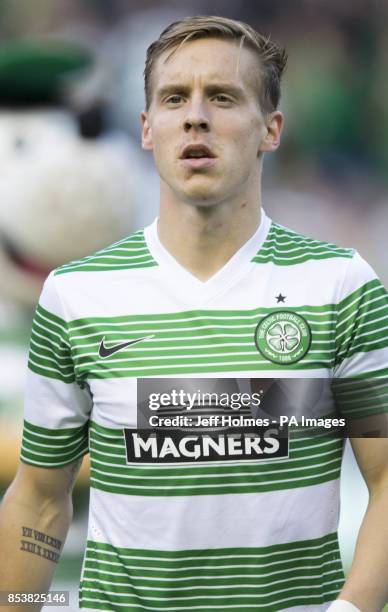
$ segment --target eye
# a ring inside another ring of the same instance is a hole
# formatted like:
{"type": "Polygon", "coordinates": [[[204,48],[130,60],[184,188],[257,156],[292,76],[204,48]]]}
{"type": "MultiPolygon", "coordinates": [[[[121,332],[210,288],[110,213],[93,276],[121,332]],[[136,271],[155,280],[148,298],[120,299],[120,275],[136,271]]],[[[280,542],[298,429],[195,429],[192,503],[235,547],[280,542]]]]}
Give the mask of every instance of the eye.
{"type": "Polygon", "coordinates": [[[175,94],[176,95],[172,95],[166,99],[166,103],[173,104],[179,104],[182,100],[183,99],[181,95],[175,94]]]}
{"type": "Polygon", "coordinates": [[[214,99],[218,102],[222,104],[227,104],[232,102],[232,101],[227,95],[223,94],[218,94],[214,96],[214,99]]]}

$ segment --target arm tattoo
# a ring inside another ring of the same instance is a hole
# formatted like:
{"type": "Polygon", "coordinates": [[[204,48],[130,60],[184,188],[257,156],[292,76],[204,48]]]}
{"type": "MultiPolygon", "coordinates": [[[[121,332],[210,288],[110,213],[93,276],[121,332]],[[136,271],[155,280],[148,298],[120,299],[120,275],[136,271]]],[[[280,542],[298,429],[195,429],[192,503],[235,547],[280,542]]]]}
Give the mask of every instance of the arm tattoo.
{"type": "Polygon", "coordinates": [[[62,546],[62,542],[58,539],[50,536],[42,532],[23,525],[22,532],[23,539],[21,539],[21,546],[20,550],[31,553],[51,561],[57,563],[60,555],[59,552],[62,546]]]}

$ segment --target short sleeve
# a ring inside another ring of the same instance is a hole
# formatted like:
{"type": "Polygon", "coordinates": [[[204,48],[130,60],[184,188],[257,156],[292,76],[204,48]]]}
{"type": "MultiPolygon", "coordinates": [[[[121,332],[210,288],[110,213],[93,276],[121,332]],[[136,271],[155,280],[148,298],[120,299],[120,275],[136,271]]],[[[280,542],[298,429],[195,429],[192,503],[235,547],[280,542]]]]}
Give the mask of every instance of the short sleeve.
{"type": "Polygon", "coordinates": [[[342,295],[338,305],[336,332],[336,351],[333,387],[338,407],[344,415],[353,419],[376,415],[388,412],[388,296],[386,290],[372,269],[356,252],[349,264],[342,286],[342,295]]]}
{"type": "Polygon", "coordinates": [[[361,376],[365,375],[376,376],[388,376],[388,297],[387,292],[369,265],[361,258],[359,254],[355,253],[349,264],[342,288],[342,294],[338,307],[336,333],[335,377],[361,376]]]}
{"type": "Polygon", "coordinates": [[[88,435],[89,419],[92,403],[87,386],[78,383],[75,376],[67,321],[60,297],[57,291],[55,275],[51,273],[45,283],[35,314],[31,333],[25,401],[25,415],[21,456],[22,462],[42,467],[60,467],[73,462],[88,452],[88,435]]]}

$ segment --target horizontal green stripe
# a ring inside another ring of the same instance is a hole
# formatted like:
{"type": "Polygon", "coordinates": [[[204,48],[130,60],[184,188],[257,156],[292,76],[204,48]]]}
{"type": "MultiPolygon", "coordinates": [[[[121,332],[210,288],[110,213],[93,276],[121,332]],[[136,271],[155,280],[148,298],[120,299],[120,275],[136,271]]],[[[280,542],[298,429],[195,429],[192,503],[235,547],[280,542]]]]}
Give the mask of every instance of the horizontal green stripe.
{"type": "Polygon", "coordinates": [[[50,468],[54,468],[63,467],[72,463],[87,454],[88,450],[86,445],[80,448],[78,452],[68,456],[67,458],[63,459],[56,458],[56,459],[45,458],[44,460],[22,450],[20,457],[21,461],[26,464],[33,465],[39,467],[50,468]]]}
{"type": "Polygon", "coordinates": [[[196,557],[201,558],[206,558],[217,557],[217,561],[223,562],[219,558],[223,556],[226,558],[240,556],[244,556],[248,559],[257,556],[262,556],[267,560],[269,554],[278,554],[286,552],[292,553],[298,550],[298,555],[303,551],[308,551],[317,549],[336,550],[338,544],[337,533],[332,531],[332,533],[313,539],[308,539],[259,547],[224,547],[213,549],[202,549],[168,550],[120,547],[117,547],[107,543],[92,540],[88,540],[87,545],[88,549],[95,551],[108,551],[114,555],[142,557],[149,559],[155,558],[159,559],[163,558],[171,560],[196,557]]]}
{"type": "Polygon", "coordinates": [[[51,322],[52,329],[58,328],[66,331],[67,327],[65,321],[60,317],[52,313],[46,309],[40,304],[38,304],[36,310],[36,315],[38,318],[48,320],[47,322],[48,326],[51,322]]]}
{"type": "Polygon", "coordinates": [[[96,261],[83,264],[79,264],[63,269],[56,271],[56,275],[59,275],[71,272],[99,272],[121,270],[135,269],[153,267],[157,265],[155,261],[148,257],[140,261],[132,261],[125,263],[119,263],[115,260],[109,262],[109,260],[105,259],[105,263],[96,261]]]}
{"type": "Polygon", "coordinates": [[[288,244],[291,242],[297,244],[311,244],[328,248],[332,248],[336,250],[353,253],[353,249],[340,247],[332,243],[315,239],[296,232],[277,223],[272,222],[271,225],[270,230],[262,248],[263,248],[268,244],[272,242],[277,245],[288,244]]]}
{"type": "MultiPolygon", "coordinates": [[[[290,607],[303,605],[320,604],[329,602],[335,599],[340,589],[336,589],[332,591],[328,590],[322,595],[300,596],[285,600],[278,600],[278,604],[258,604],[257,601],[254,605],[248,604],[241,604],[237,606],[229,603],[220,605],[210,603],[206,604],[190,606],[185,605],[182,607],[175,604],[162,608],[167,612],[181,612],[198,611],[207,612],[216,611],[241,612],[242,608],[246,612],[256,612],[261,609],[264,612],[278,612],[286,607],[290,607]],[[282,608],[278,607],[282,604],[282,608]]],[[[100,593],[98,602],[95,598],[90,598],[85,595],[81,602],[81,608],[90,608],[102,610],[105,612],[114,612],[125,609],[140,612],[140,610],[146,610],[150,612],[158,611],[161,608],[148,605],[146,608],[139,608],[139,604],[125,604],[125,608],[112,603],[106,599],[100,593]]]]}
{"type": "MultiPolygon", "coordinates": [[[[155,366],[153,362],[146,370],[145,365],[130,368],[118,369],[101,369],[85,370],[85,374],[91,379],[125,378],[130,377],[137,377],[192,374],[225,373],[255,371],[277,371],[286,369],[296,371],[315,369],[331,368],[332,362],[326,359],[315,360],[299,362],[295,364],[287,365],[278,365],[270,362],[266,363],[248,362],[244,361],[240,362],[237,361],[226,364],[211,364],[207,363],[201,364],[180,364],[164,366],[155,366]]],[[[77,376],[82,379],[83,373],[81,368],[77,376]]]]}
{"type": "Polygon", "coordinates": [[[30,448],[32,450],[38,450],[42,449],[42,452],[49,452],[51,447],[52,452],[59,453],[70,449],[80,442],[84,437],[84,432],[75,438],[64,438],[66,439],[51,437],[53,438],[43,438],[24,430],[23,437],[23,444],[26,448],[30,448]]]}
{"type": "MultiPolygon", "coordinates": [[[[310,587],[312,591],[322,589],[322,576],[312,577],[302,577],[292,578],[288,577],[276,584],[260,584],[260,580],[256,579],[256,584],[243,584],[243,586],[224,585],[207,587],[202,585],[195,587],[180,587],[176,585],[169,585],[163,588],[153,585],[140,586],[139,583],[129,585],[111,584],[105,584],[100,580],[82,579],[82,589],[85,593],[91,589],[105,589],[111,593],[124,596],[123,601],[131,600],[131,596],[128,596],[128,591],[132,590],[138,593],[139,597],[146,602],[152,599],[164,600],[168,598],[169,604],[177,600],[204,598],[225,600],[232,597],[237,599],[255,597],[262,599],[275,591],[288,590],[291,585],[291,590],[295,590],[301,587],[310,587]]],[[[330,582],[336,580],[340,582],[342,573],[337,571],[327,576],[330,582]]]]}
{"type": "MultiPolygon", "coordinates": [[[[249,357],[253,356],[264,363],[268,362],[261,356],[254,343],[253,336],[250,336],[248,341],[243,342],[241,338],[225,338],[225,341],[218,339],[206,338],[205,340],[177,341],[167,341],[143,342],[126,349],[122,349],[103,362],[108,363],[125,360],[132,361],[136,357],[143,357],[152,359],[156,356],[174,358],[178,355],[195,355],[203,356],[217,354],[230,354],[234,356],[243,353],[249,357]]],[[[95,366],[101,361],[98,356],[100,341],[84,346],[76,346],[74,361],[78,365],[96,362],[95,366]]],[[[312,342],[310,351],[314,358],[320,353],[328,355],[334,351],[334,344],[329,340],[312,342]]],[[[109,338],[109,344],[105,338],[104,343],[106,347],[114,346],[131,340],[122,336],[115,341],[109,338]]]]}
{"type": "Polygon", "coordinates": [[[24,424],[21,454],[21,458],[23,462],[44,467],[58,467],[69,464],[88,452],[88,423],[79,427],[62,429],[51,429],[34,425],[25,420],[24,424]]]}
{"type": "Polygon", "coordinates": [[[71,355],[66,323],[59,317],[48,311],[40,305],[38,305],[34,319],[32,330],[28,366],[31,371],[38,375],[53,379],[58,380],[67,384],[74,382],[75,378],[74,370],[71,355]]]}
{"type": "MultiPolygon", "coordinates": [[[[362,353],[367,353],[369,352],[387,348],[388,346],[388,337],[382,340],[378,340],[367,342],[362,343],[362,342],[357,343],[355,346],[348,350],[347,354],[342,356],[342,360],[347,359],[357,354],[362,353]]],[[[339,363],[341,363],[341,356],[339,359],[339,363]]]]}
{"type": "Polygon", "coordinates": [[[256,263],[267,263],[271,262],[277,265],[293,265],[306,262],[310,260],[328,259],[334,257],[351,258],[355,252],[350,249],[344,249],[332,244],[306,238],[273,223],[265,241],[258,253],[253,257],[252,261],[256,263]]]}
{"type": "Polygon", "coordinates": [[[85,430],[89,426],[86,424],[80,426],[69,428],[53,429],[35,425],[26,420],[25,419],[24,424],[25,430],[38,434],[46,435],[48,438],[65,436],[68,437],[79,434],[85,430]]]}
{"type": "Polygon", "coordinates": [[[67,384],[73,383],[75,381],[75,377],[73,374],[68,376],[64,375],[58,370],[50,370],[41,366],[35,364],[30,359],[28,363],[28,368],[34,373],[47,378],[55,379],[67,384]]]}
{"type": "Polygon", "coordinates": [[[55,275],[59,275],[71,272],[77,272],[86,271],[90,272],[101,271],[99,272],[126,269],[131,269],[151,267],[157,265],[148,249],[144,236],[143,229],[135,234],[111,246],[97,252],[93,255],[85,257],[79,260],[71,262],[62,266],[55,271],[55,275]]]}
{"type": "Polygon", "coordinates": [[[365,295],[367,302],[377,296],[384,295],[386,292],[379,279],[375,278],[365,283],[342,299],[338,304],[338,311],[340,316],[344,318],[355,310],[355,304],[359,303],[365,295]]]}
{"type": "MultiPolygon", "coordinates": [[[[260,318],[275,311],[274,307],[262,307],[253,309],[215,310],[209,309],[191,310],[166,313],[126,315],[111,317],[92,317],[76,319],[69,322],[69,329],[73,330],[87,326],[118,324],[129,324],[133,325],[148,322],[169,325],[173,322],[175,328],[185,324],[189,325],[196,321],[203,319],[210,322],[219,322],[220,324],[233,326],[240,324],[254,324],[253,319],[260,318]]],[[[289,307],[281,307],[282,311],[296,312],[300,314],[304,314],[310,320],[318,322],[331,322],[336,311],[336,306],[333,304],[327,304],[316,306],[308,305],[289,307]]]]}
{"type": "Polygon", "coordinates": [[[156,478],[160,479],[174,477],[191,478],[207,476],[217,476],[238,474],[243,475],[271,472],[275,471],[280,474],[293,469],[306,467],[330,461],[341,456],[342,440],[336,440],[338,447],[330,451],[322,449],[320,453],[311,453],[306,456],[300,456],[291,448],[290,453],[291,459],[278,460],[274,463],[260,460],[251,463],[232,465],[223,466],[220,458],[221,464],[216,466],[210,461],[209,464],[183,467],[173,465],[165,468],[163,464],[146,466],[135,464],[127,464],[124,447],[114,448],[101,445],[100,447],[94,442],[90,440],[90,446],[93,451],[93,459],[95,463],[95,469],[117,471],[117,475],[124,474],[141,478],[156,478]]]}
{"type": "Polygon", "coordinates": [[[225,581],[232,583],[239,581],[243,578],[247,580],[251,578],[267,581],[281,578],[285,575],[291,577],[297,577],[306,573],[315,576],[324,571],[327,565],[330,571],[342,571],[341,561],[330,551],[312,555],[298,556],[283,560],[266,562],[258,562],[254,557],[244,563],[237,564],[231,559],[227,565],[218,568],[217,559],[210,563],[205,559],[201,565],[192,565],[183,569],[180,565],[164,567],[159,565],[158,559],[148,566],[137,565],[136,560],[125,559],[125,568],[121,563],[112,562],[112,557],[108,559],[95,561],[88,558],[84,565],[84,576],[94,577],[98,575],[105,579],[120,582],[126,582],[128,575],[133,583],[140,582],[145,585],[159,582],[169,586],[173,581],[178,585],[195,584],[202,580],[205,584],[210,582],[215,584],[225,581]]]}
{"type": "Polygon", "coordinates": [[[252,260],[252,262],[261,264],[272,263],[279,266],[288,266],[300,264],[313,260],[324,260],[334,258],[349,258],[352,256],[328,250],[319,254],[312,252],[307,252],[304,248],[299,256],[295,255],[292,258],[285,253],[283,257],[278,253],[273,252],[272,254],[260,256],[262,255],[255,256],[252,260]]]}
{"type": "Polygon", "coordinates": [[[40,449],[34,452],[23,443],[21,453],[22,458],[26,459],[30,459],[39,464],[44,465],[47,463],[56,463],[59,461],[65,463],[69,463],[80,454],[81,450],[86,454],[88,450],[87,442],[83,441],[78,444],[75,449],[73,449],[67,452],[62,451],[61,453],[45,451],[43,454],[40,449]]]}
{"type": "Polygon", "coordinates": [[[73,371],[73,365],[71,360],[67,359],[65,362],[59,363],[57,358],[54,356],[46,356],[42,353],[37,355],[32,349],[30,352],[30,361],[38,361],[38,365],[43,368],[53,369],[61,373],[64,377],[72,375],[73,371]]]}
{"type": "Polygon", "coordinates": [[[356,380],[363,381],[367,380],[371,381],[371,380],[380,378],[384,378],[388,377],[388,367],[384,368],[379,368],[374,370],[370,370],[350,375],[346,377],[344,376],[342,380],[343,383],[356,380]]]}
{"type": "Polygon", "coordinates": [[[38,357],[40,356],[44,357],[51,358],[55,357],[55,360],[61,367],[64,366],[72,365],[72,361],[69,355],[69,351],[68,347],[62,346],[56,346],[54,354],[52,343],[40,337],[38,338],[33,332],[31,339],[30,349],[32,353],[38,357]]]}
{"type": "Polygon", "coordinates": [[[210,488],[215,490],[232,485],[231,490],[235,490],[235,486],[267,486],[270,480],[273,487],[277,484],[282,486],[286,482],[291,486],[296,486],[296,482],[321,475],[341,466],[341,458],[336,458],[314,466],[302,467],[290,472],[277,472],[269,479],[266,473],[246,474],[237,475],[220,474],[216,477],[205,476],[178,478],[170,477],[164,481],[150,478],[146,480],[127,475],[120,476],[111,471],[107,471],[93,467],[91,473],[93,479],[110,485],[119,487],[123,485],[130,491],[137,488],[145,490],[149,487],[156,494],[165,495],[172,488],[183,490],[198,488],[202,489],[204,494],[210,488]]]}
{"type": "Polygon", "coordinates": [[[342,586],[343,580],[336,534],[330,534],[321,538],[264,547],[169,551],[118,548],[99,542],[88,542],[81,588],[81,602],[87,597],[94,600],[102,597],[111,602],[125,602],[127,606],[135,602],[139,609],[169,609],[190,610],[199,607],[207,610],[234,607],[248,609],[279,610],[280,605],[287,607],[294,597],[301,597],[306,605],[333,599],[342,586]]]}
{"type": "Polygon", "coordinates": [[[291,481],[286,481],[279,483],[272,483],[266,482],[254,484],[236,484],[235,486],[229,485],[217,487],[193,487],[167,488],[163,491],[157,491],[144,488],[139,488],[121,485],[108,484],[107,482],[102,482],[93,477],[91,479],[91,486],[102,491],[119,494],[152,497],[164,496],[173,497],[179,496],[208,495],[224,495],[233,493],[237,494],[252,493],[260,493],[304,487],[312,486],[335,480],[340,477],[340,465],[339,467],[324,474],[302,479],[302,478],[291,481]]]}

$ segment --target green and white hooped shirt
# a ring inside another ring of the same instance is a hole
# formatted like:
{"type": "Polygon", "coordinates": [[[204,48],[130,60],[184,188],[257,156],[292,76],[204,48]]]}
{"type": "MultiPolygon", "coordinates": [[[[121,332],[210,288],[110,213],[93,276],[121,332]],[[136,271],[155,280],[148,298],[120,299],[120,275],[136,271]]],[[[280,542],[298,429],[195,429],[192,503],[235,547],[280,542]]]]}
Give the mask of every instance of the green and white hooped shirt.
{"type": "MultiPolygon", "coordinates": [[[[338,546],[339,481],[343,442],[335,438],[290,435],[288,455],[277,459],[258,457],[178,460],[173,452],[169,462],[131,461],[124,432],[137,429],[137,380],[174,378],[235,378],[242,380],[270,377],[341,380],[347,414],[365,417],[364,407],[350,394],[346,401],[346,380],[381,379],[381,398],[385,393],[384,377],[388,374],[388,295],[368,264],[354,251],[307,238],[274,223],[263,213],[262,223],[254,235],[213,278],[203,283],[182,268],[158,241],[156,220],[151,226],[91,256],[63,266],[48,276],[35,316],[31,339],[22,454],[23,462],[52,469],[67,465],[89,452],[91,460],[91,489],[88,540],[81,581],[80,607],[95,610],[116,610],[189,612],[194,611],[322,611],[337,595],[344,580],[338,546]]],[[[375,411],[387,411],[387,402],[381,401],[375,411]]]]}

